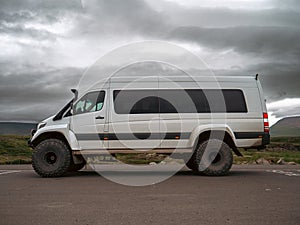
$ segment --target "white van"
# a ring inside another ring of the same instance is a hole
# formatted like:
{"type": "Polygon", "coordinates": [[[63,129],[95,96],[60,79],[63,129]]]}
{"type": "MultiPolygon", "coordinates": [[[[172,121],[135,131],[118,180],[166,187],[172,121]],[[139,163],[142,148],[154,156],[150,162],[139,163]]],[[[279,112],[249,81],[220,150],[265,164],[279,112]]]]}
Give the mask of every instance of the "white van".
{"type": "Polygon", "coordinates": [[[32,160],[34,170],[43,177],[50,177],[63,176],[66,172],[80,170],[86,162],[83,156],[102,153],[152,153],[182,155],[186,162],[187,167],[202,174],[211,175],[224,175],[228,173],[232,165],[233,159],[232,151],[239,156],[243,156],[237,148],[261,148],[270,143],[268,116],[261,86],[257,76],[189,77],[148,77],[144,78],[132,77],[125,77],[111,78],[99,83],[84,93],[79,93],[74,89],[75,97],[60,112],[38,124],[37,130],[32,132],[32,137],[29,143],[34,150],[32,160]]]}

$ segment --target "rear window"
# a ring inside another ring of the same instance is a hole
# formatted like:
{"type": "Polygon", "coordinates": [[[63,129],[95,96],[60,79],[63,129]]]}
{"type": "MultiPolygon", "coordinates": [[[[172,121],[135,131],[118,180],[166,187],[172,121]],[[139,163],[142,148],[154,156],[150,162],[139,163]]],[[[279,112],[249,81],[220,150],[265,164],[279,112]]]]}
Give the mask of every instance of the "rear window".
{"type": "Polygon", "coordinates": [[[113,92],[114,96],[114,102],[115,112],[118,114],[138,114],[161,113],[225,113],[223,112],[232,113],[247,113],[247,108],[243,92],[238,89],[225,89],[221,90],[213,89],[183,89],[181,90],[116,90],[113,92]]]}

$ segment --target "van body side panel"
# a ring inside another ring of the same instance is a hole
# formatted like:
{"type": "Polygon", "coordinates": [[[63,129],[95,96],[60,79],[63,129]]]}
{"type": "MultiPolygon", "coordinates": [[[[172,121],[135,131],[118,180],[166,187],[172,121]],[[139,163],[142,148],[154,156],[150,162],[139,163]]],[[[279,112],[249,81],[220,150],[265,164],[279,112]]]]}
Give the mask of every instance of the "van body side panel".
{"type": "Polygon", "coordinates": [[[106,137],[104,146],[110,149],[150,149],[159,148],[163,149],[178,148],[192,148],[198,136],[203,132],[211,130],[222,130],[229,133],[237,147],[253,147],[262,145],[262,138],[260,134],[264,130],[262,121],[263,105],[260,100],[261,96],[258,86],[254,77],[246,77],[216,78],[219,82],[212,78],[199,78],[191,81],[190,79],[171,77],[167,79],[168,80],[152,77],[147,80],[147,78],[143,78],[137,82],[130,82],[135,79],[128,78],[116,79],[118,78],[111,79],[110,86],[107,91],[109,98],[105,103],[109,108],[106,109],[108,119],[105,124],[103,130],[96,130],[103,142],[106,137]],[[243,93],[247,108],[247,112],[229,113],[168,113],[124,114],[116,112],[114,101],[114,91],[125,90],[146,90],[151,91],[164,90],[170,90],[173,89],[187,89],[191,90],[210,89],[239,90],[243,93]]]}

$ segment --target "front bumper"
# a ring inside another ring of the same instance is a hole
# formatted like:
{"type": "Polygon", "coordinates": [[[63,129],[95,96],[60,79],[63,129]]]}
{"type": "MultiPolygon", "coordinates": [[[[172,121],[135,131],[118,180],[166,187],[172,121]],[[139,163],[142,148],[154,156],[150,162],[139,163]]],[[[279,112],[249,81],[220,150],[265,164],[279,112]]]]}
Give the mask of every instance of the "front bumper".
{"type": "Polygon", "coordinates": [[[30,140],[29,138],[27,142],[29,147],[33,147],[32,142],[31,143],[32,138],[36,132],[37,130],[36,129],[32,129],[30,133],[31,133],[31,137],[30,140]]]}

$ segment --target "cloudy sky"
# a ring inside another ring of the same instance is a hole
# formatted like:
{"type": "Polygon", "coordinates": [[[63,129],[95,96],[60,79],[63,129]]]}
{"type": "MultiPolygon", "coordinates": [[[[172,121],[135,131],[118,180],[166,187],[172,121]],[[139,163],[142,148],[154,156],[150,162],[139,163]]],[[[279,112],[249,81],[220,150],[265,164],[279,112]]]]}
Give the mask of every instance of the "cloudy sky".
{"type": "Polygon", "coordinates": [[[203,59],[216,74],[260,74],[267,101],[272,123],[284,116],[300,115],[300,2],[296,0],[178,0],[88,0],[0,0],[0,121],[38,121],[45,118],[58,111],[71,96],[69,89],[76,86],[83,72],[101,56],[119,46],[137,41],[150,40],[162,40],[174,43],[191,51],[203,59]]]}

